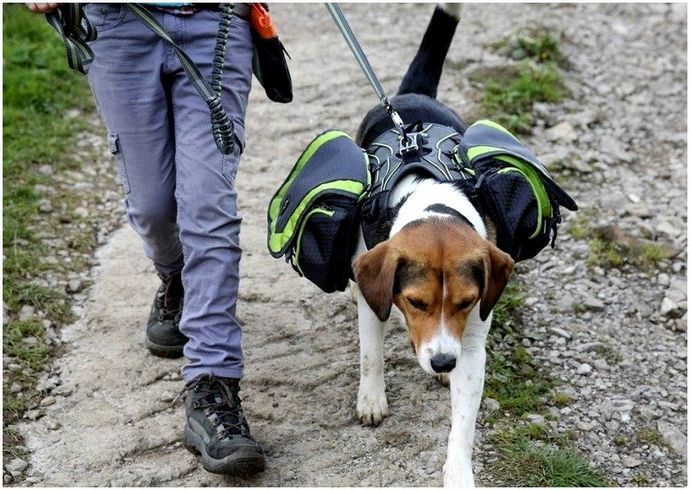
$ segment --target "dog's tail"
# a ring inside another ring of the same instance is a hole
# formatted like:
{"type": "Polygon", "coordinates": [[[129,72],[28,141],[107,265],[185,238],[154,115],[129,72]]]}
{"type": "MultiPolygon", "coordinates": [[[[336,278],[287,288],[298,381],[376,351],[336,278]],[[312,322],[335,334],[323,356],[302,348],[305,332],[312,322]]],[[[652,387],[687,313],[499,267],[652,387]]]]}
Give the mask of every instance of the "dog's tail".
{"type": "Polygon", "coordinates": [[[444,62],[458,23],[460,19],[461,4],[457,3],[439,4],[434,11],[418,50],[405,75],[398,90],[398,95],[410,93],[422,94],[434,98],[436,97],[444,62]]]}

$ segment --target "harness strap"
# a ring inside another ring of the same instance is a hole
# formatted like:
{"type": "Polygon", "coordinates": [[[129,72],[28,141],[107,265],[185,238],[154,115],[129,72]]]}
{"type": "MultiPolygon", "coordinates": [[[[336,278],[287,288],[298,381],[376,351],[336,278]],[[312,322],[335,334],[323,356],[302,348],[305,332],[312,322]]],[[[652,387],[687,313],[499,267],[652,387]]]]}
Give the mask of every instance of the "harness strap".
{"type": "Polygon", "coordinates": [[[392,106],[386,95],[380,82],[361,47],[346,18],[340,7],[337,3],[326,3],[325,5],[365,75],[379,99],[381,104],[393,121],[395,125],[399,130],[403,141],[407,141],[407,133],[402,119],[392,106]]]}

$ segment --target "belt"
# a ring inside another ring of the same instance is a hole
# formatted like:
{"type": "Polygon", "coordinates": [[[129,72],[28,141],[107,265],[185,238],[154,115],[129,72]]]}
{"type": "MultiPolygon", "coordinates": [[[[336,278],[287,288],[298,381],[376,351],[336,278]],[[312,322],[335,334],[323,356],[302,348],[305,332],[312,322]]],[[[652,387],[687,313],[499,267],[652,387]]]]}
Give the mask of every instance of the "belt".
{"type": "MultiPolygon", "coordinates": [[[[152,8],[174,14],[190,15],[203,10],[211,10],[215,11],[219,10],[220,3],[194,3],[196,4],[177,7],[171,7],[159,6],[152,4],[147,5],[148,8],[152,8]]],[[[247,3],[236,3],[233,7],[233,14],[245,20],[250,20],[251,4],[247,3]]]]}

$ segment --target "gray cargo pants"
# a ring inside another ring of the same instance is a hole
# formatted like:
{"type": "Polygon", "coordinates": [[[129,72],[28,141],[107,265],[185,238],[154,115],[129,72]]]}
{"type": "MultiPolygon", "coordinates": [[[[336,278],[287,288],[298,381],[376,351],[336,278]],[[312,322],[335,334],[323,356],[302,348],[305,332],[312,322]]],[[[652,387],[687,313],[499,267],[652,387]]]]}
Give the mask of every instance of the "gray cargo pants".
{"type": "MultiPolygon", "coordinates": [[[[98,107],[107,127],[109,147],[118,161],[128,220],[143,240],[145,252],[160,273],[182,272],[185,294],[180,329],[189,339],[183,351],[189,362],[183,368],[184,378],[188,380],[205,373],[238,378],[242,376],[241,328],[235,316],[241,251],[239,237],[241,218],[238,214],[234,181],[240,157],[240,147],[226,157],[219,152],[212,137],[209,110],[183,71],[173,49],[146,27],[126,8],[118,4],[89,4],[85,13],[98,29],[98,39],[91,43],[96,58],[89,71],[89,79],[98,107]]],[[[222,100],[235,125],[237,136],[244,147],[244,120],[252,74],[251,61],[253,48],[249,22],[234,16],[227,45],[222,100]]],[[[220,16],[219,11],[203,10],[189,16],[153,11],[157,19],[196,63],[205,77],[210,80],[215,42],[220,16]]]]}

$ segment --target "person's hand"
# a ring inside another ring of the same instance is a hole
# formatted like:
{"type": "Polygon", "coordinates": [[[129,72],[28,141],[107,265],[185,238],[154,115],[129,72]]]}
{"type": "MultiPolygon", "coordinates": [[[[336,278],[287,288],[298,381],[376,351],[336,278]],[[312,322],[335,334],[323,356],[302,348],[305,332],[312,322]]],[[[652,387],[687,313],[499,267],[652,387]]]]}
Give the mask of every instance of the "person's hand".
{"type": "Polygon", "coordinates": [[[35,13],[49,13],[55,10],[61,3],[25,3],[25,4],[29,10],[35,13]]]}

